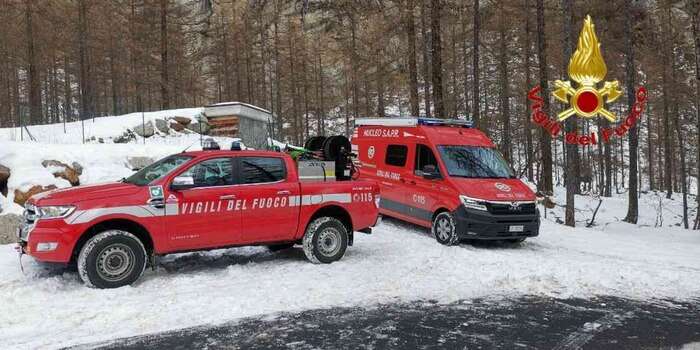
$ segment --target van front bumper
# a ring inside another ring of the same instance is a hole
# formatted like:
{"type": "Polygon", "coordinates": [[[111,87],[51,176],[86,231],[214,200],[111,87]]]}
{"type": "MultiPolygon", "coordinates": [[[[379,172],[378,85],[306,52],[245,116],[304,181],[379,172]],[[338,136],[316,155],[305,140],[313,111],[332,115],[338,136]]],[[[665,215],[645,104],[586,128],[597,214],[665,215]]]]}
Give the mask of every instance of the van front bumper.
{"type": "Polygon", "coordinates": [[[496,240],[525,238],[538,236],[540,220],[538,210],[533,214],[505,215],[496,215],[485,211],[470,209],[461,206],[453,213],[455,219],[457,232],[460,239],[496,240]]]}

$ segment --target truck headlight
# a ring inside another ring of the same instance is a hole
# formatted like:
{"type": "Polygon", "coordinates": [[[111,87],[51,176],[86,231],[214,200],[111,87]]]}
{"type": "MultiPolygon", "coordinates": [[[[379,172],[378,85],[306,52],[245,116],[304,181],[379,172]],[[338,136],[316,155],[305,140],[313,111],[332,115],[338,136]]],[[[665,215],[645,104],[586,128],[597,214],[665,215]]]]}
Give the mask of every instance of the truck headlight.
{"type": "Polygon", "coordinates": [[[478,210],[487,211],[487,207],[483,204],[482,204],[481,200],[469,197],[463,195],[459,195],[460,199],[463,205],[467,208],[478,210]]]}
{"type": "Polygon", "coordinates": [[[44,206],[42,207],[38,207],[38,217],[42,219],[63,218],[69,216],[75,210],[75,206],[44,206]]]}

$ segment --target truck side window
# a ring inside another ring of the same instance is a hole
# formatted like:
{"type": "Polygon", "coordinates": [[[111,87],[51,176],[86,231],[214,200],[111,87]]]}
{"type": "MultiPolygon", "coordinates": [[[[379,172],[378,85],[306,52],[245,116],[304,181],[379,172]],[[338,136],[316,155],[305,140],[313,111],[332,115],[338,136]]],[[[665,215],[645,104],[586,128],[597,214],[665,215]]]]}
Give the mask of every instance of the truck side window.
{"type": "Polygon", "coordinates": [[[385,164],[400,167],[404,167],[406,163],[407,155],[408,151],[408,147],[404,145],[388,145],[387,147],[385,160],[385,164]]]}
{"type": "Polygon", "coordinates": [[[268,157],[240,157],[240,176],[239,183],[242,184],[267,183],[280,181],[286,179],[286,169],[282,158],[268,157]]]}
{"type": "Polygon", "coordinates": [[[189,176],[193,178],[195,187],[225,186],[233,184],[233,172],[232,163],[230,158],[217,158],[203,161],[193,166],[183,173],[181,176],[189,176]]]}
{"type": "Polygon", "coordinates": [[[421,144],[417,144],[416,149],[416,155],[414,169],[414,173],[419,176],[423,174],[424,167],[429,165],[434,166],[434,169],[439,169],[436,157],[430,147],[421,144]]]}

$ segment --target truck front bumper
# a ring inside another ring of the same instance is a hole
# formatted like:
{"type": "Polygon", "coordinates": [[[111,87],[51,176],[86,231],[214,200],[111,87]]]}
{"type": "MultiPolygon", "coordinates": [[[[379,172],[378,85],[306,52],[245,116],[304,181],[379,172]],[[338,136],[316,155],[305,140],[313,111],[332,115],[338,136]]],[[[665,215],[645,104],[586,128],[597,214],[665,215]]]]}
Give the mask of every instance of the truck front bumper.
{"type": "Polygon", "coordinates": [[[17,250],[22,254],[30,255],[38,261],[56,263],[70,263],[72,252],[72,242],[69,241],[63,231],[55,228],[43,228],[33,227],[27,236],[18,230],[18,239],[17,250]],[[50,244],[52,247],[47,250],[46,246],[50,244]]]}
{"type": "Polygon", "coordinates": [[[495,215],[485,211],[470,209],[460,206],[454,213],[456,228],[460,239],[496,240],[525,238],[538,236],[540,220],[538,210],[533,214],[507,215],[495,215]]]}

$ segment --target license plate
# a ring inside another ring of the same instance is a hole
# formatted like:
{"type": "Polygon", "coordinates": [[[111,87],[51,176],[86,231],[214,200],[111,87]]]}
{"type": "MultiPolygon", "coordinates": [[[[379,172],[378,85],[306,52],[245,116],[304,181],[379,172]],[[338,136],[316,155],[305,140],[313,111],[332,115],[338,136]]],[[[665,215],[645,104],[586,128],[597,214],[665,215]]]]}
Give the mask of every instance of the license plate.
{"type": "Polygon", "coordinates": [[[522,225],[510,225],[509,228],[509,232],[523,232],[524,230],[524,226],[522,225]]]}

